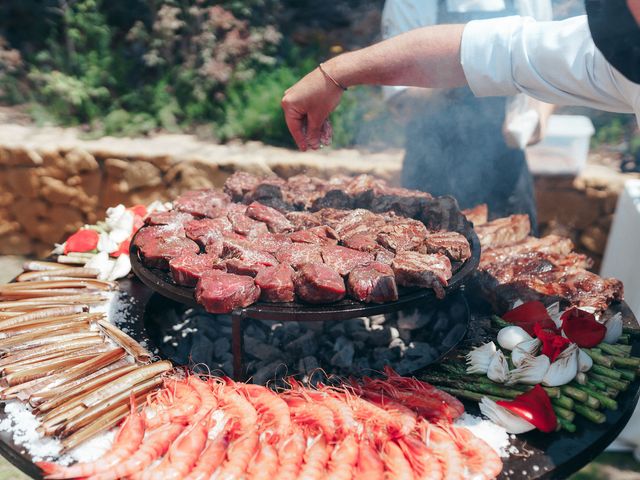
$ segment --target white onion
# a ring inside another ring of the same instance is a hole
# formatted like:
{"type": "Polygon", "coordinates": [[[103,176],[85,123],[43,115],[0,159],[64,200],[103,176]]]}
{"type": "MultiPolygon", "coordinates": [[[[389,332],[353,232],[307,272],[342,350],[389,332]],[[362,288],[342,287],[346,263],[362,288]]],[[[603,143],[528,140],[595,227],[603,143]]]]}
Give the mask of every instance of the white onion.
{"type": "Polygon", "coordinates": [[[511,355],[511,359],[515,367],[520,367],[522,362],[527,355],[536,356],[540,347],[542,343],[539,339],[535,338],[534,339],[520,343],[513,349],[511,355]]]}
{"type": "Polygon", "coordinates": [[[562,327],[561,316],[563,312],[560,311],[560,302],[556,302],[547,307],[547,311],[552,320],[558,329],[562,327]]]}
{"type": "Polygon", "coordinates": [[[515,434],[521,434],[535,429],[535,426],[521,417],[514,414],[507,409],[498,405],[492,400],[484,396],[479,404],[480,410],[485,416],[498,425],[503,427],[508,433],[515,434]]]}
{"type": "Polygon", "coordinates": [[[498,383],[503,383],[507,380],[509,371],[508,363],[502,351],[499,350],[494,354],[488,367],[487,373],[487,377],[491,380],[498,383]]]}
{"type": "Polygon", "coordinates": [[[591,369],[593,365],[593,361],[591,357],[583,350],[579,348],[578,359],[578,372],[586,372],[591,369]]]}
{"type": "Polygon", "coordinates": [[[518,326],[508,326],[503,328],[498,332],[497,339],[498,343],[502,348],[510,351],[514,349],[517,345],[523,342],[531,340],[532,338],[525,330],[518,326]]]}
{"type": "Polygon", "coordinates": [[[619,339],[623,332],[623,325],[622,314],[619,312],[612,317],[606,321],[605,326],[607,330],[604,338],[603,342],[611,344],[617,343],[619,339]]]}
{"type": "Polygon", "coordinates": [[[492,341],[485,344],[474,348],[466,355],[468,367],[467,368],[467,373],[474,374],[486,374],[488,370],[491,360],[496,352],[496,346],[492,341]]]}
{"type": "Polygon", "coordinates": [[[510,371],[508,384],[523,383],[521,384],[535,385],[541,383],[547,372],[550,366],[550,359],[545,355],[540,355],[535,357],[527,354],[522,361],[520,367],[510,371]]]}
{"type": "Polygon", "coordinates": [[[550,366],[541,383],[546,386],[552,387],[564,385],[572,381],[578,373],[578,354],[579,350],[577,345],[573,343],[568,346],[565,349],[550,366]]]}

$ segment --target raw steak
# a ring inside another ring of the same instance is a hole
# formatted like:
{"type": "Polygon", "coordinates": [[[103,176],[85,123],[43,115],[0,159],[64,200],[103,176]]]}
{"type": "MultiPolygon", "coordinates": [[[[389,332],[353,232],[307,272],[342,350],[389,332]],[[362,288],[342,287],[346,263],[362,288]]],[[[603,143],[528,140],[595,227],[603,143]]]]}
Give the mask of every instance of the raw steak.
{"type": "Polygon", "coordinates": [[[228,195],[215,189],[203,189],[201,190],[195,190],[186,192],[174,201],[174,209],[179,211],[188,213],[197,217],[207,217],[214,218],[225,214],[227,206],[231,200],[228,195]]]}
{"type": "Polygon", "coordinates": [[[308,212],[288,212],[285,216],[292,224],[295,230],[297,230],[319,226],[322,226],[322,219],[316,214],[308,212]]]}
{"type": "Polygon", "coordinates": [[[190,221],[184,225],[185,233],[186,236],[197,243],[211,253],[217,253],[218,257],[222,252],[222,241],[224,232],[230,230],[231,225],[225,217],[220,217],[216,219],[203,218],[190,221]],[[211,247],[207,248],[210,243],[211,247]]]}
{"type": "Polygon", "coordinates": [[[169,266],[173,279],[177,284],[189,287],[194,287],[202,274],[214,269],[219,270],[225,270],[224,264],[218,262],[218,257],[207,254],[185,254],[172,258],[169,262],[169,266]]]}
{"type": "Polygon", "coordinates": [[[335,245],[330,245],[322,247],[322,258],[325,264],[326,264],[341,275],[344,276],[348,275],[353,268],[372,262],[375,258],[372,254],[351,249],[346,247],[335,245]]]}
{"type": "MultiPolygon", "coordinates": [[[[158,235],[153,238],[143,238],[140,242],[136,241],[143,263],[150,268],[169,269],[169,260],[175,257],[187,254],[197,254],[200,250],[199,246],[191,240],[183,237],[178,237],[163,235],[158,235]]],[[[162,228],[160,227],[146,227],[149,228],[162,228]]]]}
{"type": "Polygon", "coordinates": [[[266,206],[258,202],[253,202],[247,207],[246,214],[249,217],[260,222],[264,222],[272,233],[278,233],[289,232],[293,230],[293,226],[285,216],[276,209],[266,206]]]}
{"type": "Polygon", "coordinates": [[[261,180],[260,178],[250,173],[239,171],[230,176],[225,182],[224,187],[224,191],[231,197],[234,202],[241,202],[246,194],[254,190],[261,180]]]}
{"type": "Polygon", "coordinates": [[[317,211],[326,208],[330,208],[346,210],[353,209],[355,205],[354,199],[346,193],[341,190],[330,190],[323,196],[314,201],[311,207],[311,211],[317,211]]]}
{"type": "Polygon", "coordinates": [[[283,247],[283,248],[276,252],[275,256],[279,262],[289,265],[297,270],[303,265],[309,263],[322,263],[321,247],[317,245],[301,243],[293,243],[292,245],[283,247]]]}
{"type": "Polygon", "coordinates": [[[343,246],[356,250],[366,252],[372,252],[376,251],[381,248],[376,239],[376,234],[359,233],[350,236],[342,242],[343,246]]]}
{"type": "Polygon", "coordinates": [[[352,211],[332,209],[333,208],[326,208],[314,213],[320,221],[320,224],[324,224],[336,229],[339,223],[353,212],[352,211]]]}
{"type": "MultiPolygon", "coordinates": [[[[235,211],[229,211],[227,216],[232,225],[233,231],[241,235],[251,238],[255,238],[268,232],[268,228],[266,224],[255,220],[246,215],[244,212],[240,212],[237,208],[235,211]]],[[[246,210],[246,207],[242,207],[246,210]]]]}
{"type": "Polygon", "coordinates": [[[388,223],[384,216],[362,209],[357,209],[349,212],[346,216],[339,220],[334,228],[338,234],[343,240],[353,235],[362,233],[371,234],[376,233],[388,223]]]}
{"type": "Polygon", "coordinates": [[[376,238],[379,244],[388,249],[396,253],[400,251],[409,250],[420,250],[423,246],[425,239],[428,234],[427,230],[423,223],[419,221],[410,219],[399,219],[390,224],[388,224],[381,228],[376,238]]]}
{"type": "Polygon", "coordinates": [[[435,291],[437,298],[443,298],[445,294],[444,288],[447,284],[452,275],[450,261],[445,255],[439,254],[422,254],[418,252],[408,251],[402,251],[397,253],[391,265],[395,275],[397,284],[403,286],[415,286],[425,288],[431,288],[435,291]]]}
{"type": "Polygon", "coordinates": [[[435,232],[429,234],[425,240],[426,253],[441,253],[447,255],[452,261],[464,261],[471,257],[471,251],[469,243],[465,237],[459,233],[455,232],[435,232]]]}
{"type": "Polygon", "coordinates": [[[225,264],[229,272],[244,275],[255,276],[263,267],[274,266],[279,263],[274,256],[268,253],[253,248],[253,243],[246,241],[240,241],[224,240],[223,256],[225,259],[225,264]]]}
{"type": "Polygon", "coordinates": [[[398,300],[398,292],[393,269],[388,265],[377,262],[372,262],[367,265],[354,268],[350,273],[347,280],[347,291],[350,296],[355,299],[367,303],[383,303],[398,300]]]}
{"type": "Polygon", "coordinates": [[[380,263],[382,263],[387,265],[391,265],[392,262],[395,257],[394,253],[384,248],[380,247],[375,253],[375,260],[380,263]]]}
{"type": "Polygon", "coordinates": [[[290,237],[291,241],[298,243],[307,243],[321,245],[333,244],[334,245],[338,243],[339,239],[338,235],[331,227],[325,226],[320,226],[318,227],[313,227],[308,229],[300,230],[291,234],[290,237]]]}
{"type": "Polygon", "coordinates": [[[274,254],[279,250],[286,247],[291,245],[292,241],[287,234],[278,234],[266,233],[256,238],[253,242],[260,250],[267,253],[274,254]]]}
{"type": "Polygon", "coordinates": [[[261,291],[260,299],[267,302],[292,302],[294,299],[294,285],[292,277],[295,272],[289,265],[281,264],[277,266],[264,268],[255,276],[255,283],[260,287],[261,291]]]}
{"type": "Polygon", "coordinates": [[[299,298],[308,303],[329,303],[338,301],[344,298],[346,292],[344,282],[341,276],[336,272],[326,265],[317,263],[304,264],[294,275],[293,279],[295,287],[295,291],[299,298]]]}
{"type": "Polygon", "coordinates": [[[327,182],[316,177],[311,177],[302,174],[290,177],[287,181],[285,191],[285,200],[298,208],[306,210],[310,208],[314,201],[324,195],[327,187],[327,182]]]}
{"type": "Polygon", "coordinates": [[[159,212],[153,212],[146,217],[145,222],[148,225],[181,225],[195,218],[190,214],[173,210],[169,211],[159,212]]]}
{"type": "Polygon", "coordinates": [[[213,270],[202,275],[197,284],[195,291],[195,297],[198,303],[204,307],[207,312],[214,313],[228,313],[235,309],[248,306],[256,302],[260,295],[260,289],[251,277],[238,275],[213,270]]]}

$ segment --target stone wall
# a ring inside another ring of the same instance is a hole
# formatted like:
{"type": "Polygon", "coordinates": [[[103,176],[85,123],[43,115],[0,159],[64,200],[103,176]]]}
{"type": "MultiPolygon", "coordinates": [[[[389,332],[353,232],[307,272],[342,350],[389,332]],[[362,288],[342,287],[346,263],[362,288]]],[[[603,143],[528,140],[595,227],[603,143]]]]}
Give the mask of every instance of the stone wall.
{"type": "MultiPolygon", "coordinates": [[[[104,138],[94,141],[82,140],[75,130],[0,124],[0,254],[45,255],[55,242],[59,242],[82,225],[100,220],[107,208],[120,203],[131,205],[139,203],[147,204],[154,200],[169,200],[185,190],[212,186],[220,187],[231,173],[240,169],[257,173],[275,173],[284,177],[302,173],[327,177],[339,173],[351,174],[370,173],[398,184],[403,152],[368,153],[351,150],[333,150],[303,153],[252,143],[240,145],[218,145],[202,142],[188,135],[165,135],[151,139],[126,139],[104,138]]],[[[630,178],[604,166],[591,165],[578,177],[537,177],[536,184],[541,234],[557,233],[570,237],[579,249],[595,259],[597,269],[601,260],[618,197],[625,179],[630,178]]]]}

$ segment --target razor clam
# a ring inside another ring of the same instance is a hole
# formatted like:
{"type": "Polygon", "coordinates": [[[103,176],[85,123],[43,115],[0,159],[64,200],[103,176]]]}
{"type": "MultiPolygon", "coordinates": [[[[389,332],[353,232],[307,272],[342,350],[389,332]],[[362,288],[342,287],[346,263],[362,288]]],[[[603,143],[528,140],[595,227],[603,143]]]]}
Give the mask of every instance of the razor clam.
{"type": "Polygon", "coordinates": [[[94,338],[103,339],[99,333],[87,331],[83,331],[81,332],[64,334],[60,335],[37,338],[19,345],[14,346],[11,350],[12,352],[24,350],[34,347],[63,342],[67,342],[75,340],[94,338]]]}
{"type": "Polygon", "coordinates": [[[85,278],[97,278],[100,272],[96,269],[80,267],[73,268],[67,268],[51,270],[25,272],[19,275],[16,279],[17,282],[34,281],[44,280],[49,281],[53,280],[52,276],[61,280],[68,278],[78,279],[85,278]]]}
{"type": "Polygon", "coordinates": [[[5,368],[5,377],[2,379],[10,386],[15,386],[37,379],[60,372],[62,370],[85,362],[96,357],[96,354],[85,354],[67,358],[55,358],[37,366],[29,366],[25,368],[21,368],[16,371],[9,372],[5,368]]]}
{"type": "Polygon", "coordinates": [[[11,347],[33,339],[45,337],[51,334],[55,334],[59,335],[64,333],[83,332],[88,332],[90,327],[89,322],[85,319],[81,321],[71,322],[55,323],[41,327],[28,330],[24,332],[20,331],[13,335],[7,336],[4,338],[0,338],[0,351],[10,351],[11,347]]]}
{"type": "Polygon", "coordinates": [[[66,357],[70,358],[81,355],[90,354],[100,354],[112,349],[112,346],[105,344],[98,344],[98,345],[85,348],[74,348],[49,354],[43,356],[14,362],[4,366],[0,367],[0,372],[3,372],[8,369],[12,369],[20,367],[30,368],[32,366],[57,358],[66,357]]]}
{"type": "Polygon", "coordinates": [[[148,363],[151,361],[152,355],[134,339],[116,327],[108,321],[104,319],[98,320],[97,324],[103,333],[117,344],[126,350],[138,363],[148,363]]]}
{"type": "Polygon", "coordinates": [[[58,263],[54,262],[38,261],[28,261],[23,264],[23,269],[26,271],[46,271],[53,270],[69,268],[65,265],[62,265],[58,263]]]}
{"type": "Polygon", "coordinates": [[[59,296],[59,297],[84,294],[88,291],[83,288],[71,288],[49,289],[36,289],[30,290],[26,289],[22,290],[13,289],[5,289],[0,286],[0,300],[20,300],[38,298],[59,296]]]}
{"type": "Polygon", "coordinates": [[[17,352],[13,352],[6,356],[0,359],[0,367],[2,367],[12,363],[58,352],[66,352],[75,349],[79,349],[104,343],[103,337],[97,336],[99,337],[82,338],[63,343],[57,343],[34,347],[17,352]]]}
{"type": "Polygon", "coordinates": [[[78,295],[47,297],[32,299],[8,301],[4,301],[0,302],[0,311],[10,310],[16,308],[22,308],[44,306],[63,306],[66,304],[78,304],[95,305],[106,302],[109,299],[102,293],[83,293],[85,294],[78,295]]]}
{"type": "Polygon", "coordinates": [[[45,281],[37,281],[13,283],[2,285],[0,288],[0,295],[5,291],[18,290],[28,290],[51,289],[51,290],[73,288],[105,290],[112,290],[116,288],[116,282],[105,281],[94,279],[65,279],[67,280],[45,281]]]}
{"type": "Polygon", "coordinates": [[[34,311],[29,313],[6,319],[0,321],[0,330],[6,330],[25,325],[36,323],[40,320],[47,319],[51,320],[57,317],[66,317],[85,313],[88,311],[88,307],[84,305],[73,305],[69,306],[43,309],[34,311]]]}

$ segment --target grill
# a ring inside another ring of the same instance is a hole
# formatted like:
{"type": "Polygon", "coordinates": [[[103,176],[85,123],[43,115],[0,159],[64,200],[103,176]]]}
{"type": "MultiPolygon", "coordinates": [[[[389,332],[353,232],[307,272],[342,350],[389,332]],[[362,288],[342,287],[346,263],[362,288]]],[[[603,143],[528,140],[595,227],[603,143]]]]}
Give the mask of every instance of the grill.
{"type": "MultiPolygon", "coordinates": [[[[419,305],[423,307],[438,301],[433,291],[429,289],[404,288],[399,290],[399,297],[398,301],[381,304],[369,304],[347,299],[332,304],[312,305],[294,302],[280,304],[261,302],[231,312],[232,324],[233,375],[235,380],[244,380],[243,337],[244,319],[288,321],[337,321],[360,317],[366,317],[399,311],[419,305]]],[[[477,268],[480,260],[481,247],[472,225],[455,206],[451,206],[449,210],[437,219],[438,224],[429,224],[431,230],[446,230],[459,232],[468,240],[471,247],[471,257],[461,264],[454,266],[455,270],[445,289],[447,296],[459,289],[469,278],[477,268]]],[[[194,296],[194,289],[177,285],[173,282],[169,273],[162,270],[144,266],[134,241],[132,240],[130,254],[132,270],[145,285],[155,292],[176,302],[191,306],[197,306],[194,296]]]]}

